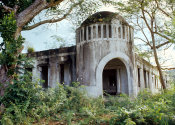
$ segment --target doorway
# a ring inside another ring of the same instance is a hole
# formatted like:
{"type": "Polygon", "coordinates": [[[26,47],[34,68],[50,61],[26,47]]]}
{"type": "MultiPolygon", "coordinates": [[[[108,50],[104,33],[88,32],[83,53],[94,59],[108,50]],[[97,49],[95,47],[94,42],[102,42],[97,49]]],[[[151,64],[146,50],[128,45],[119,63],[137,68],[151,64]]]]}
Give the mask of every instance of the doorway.
{"type": "Polygon", "coordinates": [[[125,65],[120,59],[116,58],[114,59],[113,59],[106,64],[103,70],[103,75],[102,73],[103,81],[103,89],[104,95],[108,94],[112,95],[116,95],[121,93],[125,93],[128,94],[128,80],[127,71],[125,65]]]}

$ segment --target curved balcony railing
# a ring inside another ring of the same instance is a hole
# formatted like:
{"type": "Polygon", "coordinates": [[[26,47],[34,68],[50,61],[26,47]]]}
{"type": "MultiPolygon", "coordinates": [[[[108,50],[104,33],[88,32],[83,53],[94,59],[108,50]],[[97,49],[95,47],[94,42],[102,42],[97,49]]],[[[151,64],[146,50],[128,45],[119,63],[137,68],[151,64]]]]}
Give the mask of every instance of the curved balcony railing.
{"type": "Polygon", "coordinates": [[[131,40],[133,40],[133,30],[130,26],[124,25],[108,24],[91,24],[93,25],[86,26],[79,28],[77,37],[78,43],[95,40],[99,40],[104,39],[102,40],[113,39],[122,39],[126,41],[131,40]]]}

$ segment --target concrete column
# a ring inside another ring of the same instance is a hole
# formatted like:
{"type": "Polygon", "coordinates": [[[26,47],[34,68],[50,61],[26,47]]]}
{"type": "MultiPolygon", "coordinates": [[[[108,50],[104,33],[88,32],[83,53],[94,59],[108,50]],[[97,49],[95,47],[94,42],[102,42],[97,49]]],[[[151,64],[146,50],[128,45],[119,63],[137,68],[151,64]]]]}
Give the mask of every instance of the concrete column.
{"type": "Polygon", "coordinates": [[[101,38],[103,39],[104,38],[103,33],[103,24],[101,24],[101,38]]]}
{"type": "Polygon", "coordinates": [[[116,25],[115,29],[116,27],[116,38],[118,41],[119,36],[118,38],[118,25],[116,25]]]}
{"type": "Polygon", "coordinates": [[[94,25],[96,26],[96,38],[94,39],[98,39],[98,24],[94,25]]]}
{"type": "Polygon", "coordinates": [[[151,92],[153,92],[153,82],[154,84],[153,79],[152,70],[150,70],[149,75],[149,83],[151,92]]]}
{"type": "Polygon", "coordinates": [[[121,39],[123,39],[123,26],[121,24],[120,28],[121,32],[121,39]]]}
{"type": "Polygon", "coordinates": [[[146,71],[146,77],[147,81],[146,79],[147,88],[149,88],[149,73],[150,72],[146,71]]]}
{"type": "Polygon", "coordinates": [[[129,43],[129,27],[127,27],[127,40],[129,43]]]}
{"type": "Polygon", "coordinates": [[[114,30],[115,32],[114,28],[114,24],[111,24],[112,34],[111,34],[113,39],[114,37],[115,39],[114,34],[114,30]]]}
{"type": "Polygon", "coordinates": [[[51,65],[47,68],[49,68],[48,71],[48,81],[49,87],[53,87],[51,88],[55,87],[57,82],[59,82],[58,79],[59,75],[58,74],[58,67],[57,69],[58,65],[57,67],[57,62],[55,62],[51,61],[50,64],[51,65]]]}
{"type": "Polygon", "coordinates": [[[134,76],[135,81],[134,79],[135,82],[136,94],[138,93],[140,89],[139,84],[141,80],[139,82],[139,75],[137,74],[140,74],[140,70],[137,69],[141,69],[137,67],[137,64],[134,69],[136,70],[134,70],[135,72],[135,78],[134,76]],[[139,72],[138,73],[138,71],[139,71],[139,72]]]}
{"type": "Polygon", "coordinates": [[[34,60],[34,68],[32,70],[32,75],[33,73],[32,77],[32,81],[37,81],[37,79],[41,79],[40,75],[40,71],[38,65],[38,61],[36,60],[34,60]]]}
{"type": "Polygon", "coordinates": [[[143,65],[140,69],[140,83],[141,87],[139,88],[144,89],[145,88],[144,81],[144,76],[143,69],[143,65]]]}

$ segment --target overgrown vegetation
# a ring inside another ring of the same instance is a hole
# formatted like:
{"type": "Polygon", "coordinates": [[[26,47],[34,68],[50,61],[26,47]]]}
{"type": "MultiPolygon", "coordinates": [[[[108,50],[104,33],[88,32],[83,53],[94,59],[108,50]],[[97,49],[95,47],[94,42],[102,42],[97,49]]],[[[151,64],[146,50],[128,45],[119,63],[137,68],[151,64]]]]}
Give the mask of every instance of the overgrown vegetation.
{"type": "Polygon", "coordinates": [[[0,99],[0,102],[5,105],[5,110],[3,114],[1,114],[1,124],[6,125],[11,125],[15,124],[19,125],[30,124],[37,124],[35,125],[45,124],[94,124],[92,125],[99,124],[122,125],[126,124],[129,125],[141,124],[145,125],[149,124],[153,125],[162,124],[167,124],[171,125],[175,123],[175,93],[174,89],[168,91],[160,94],[152,95],[149,91],[145,90],[139,94],[137,98],[130,98],[126,95],[114,96],[110,96],[103,98],[102,97],[96,98],[91,98],[87,96],[83,86],[79,86],[78,83],[72,83],[72,86],[68,86],[59,84],[56,88],[52,88],[45,90],[40,87],[37,83],[33,83],[30,78],[30,73],[27,72],[22,76],[6,89],[5,96],[0,99]]]}

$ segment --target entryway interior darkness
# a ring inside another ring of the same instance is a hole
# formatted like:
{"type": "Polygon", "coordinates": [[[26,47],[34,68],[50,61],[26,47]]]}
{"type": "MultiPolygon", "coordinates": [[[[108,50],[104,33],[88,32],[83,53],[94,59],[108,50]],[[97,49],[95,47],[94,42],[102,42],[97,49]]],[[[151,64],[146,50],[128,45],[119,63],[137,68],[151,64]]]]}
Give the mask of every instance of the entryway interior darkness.
{"type": "Polygon", "coordinates": [[[117,59],[113,59],[107,63],[103,71],[103,86],[104,96],[106,93],[112,95],[116,95],[122,93],[126,93],[127,95],[128,91],[128,80],[126,68],[124,64],[121,60],[116,58],[117,59]]]}
{"type": "Polygon", "coordinates": [[[48,88],[48,66],[41,66],[41,77],[43,81],[42,85],[44,89],[45,88],[48,88]]]}

